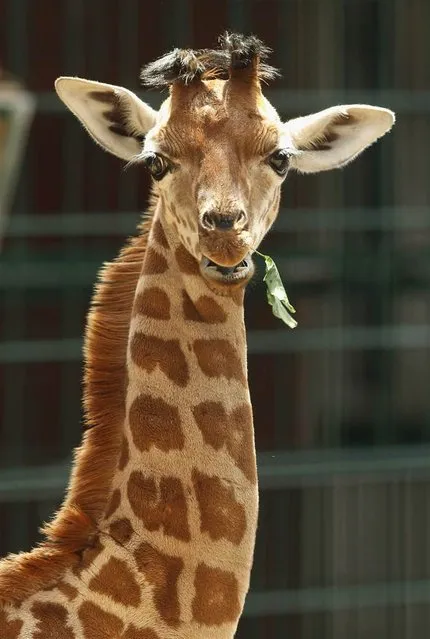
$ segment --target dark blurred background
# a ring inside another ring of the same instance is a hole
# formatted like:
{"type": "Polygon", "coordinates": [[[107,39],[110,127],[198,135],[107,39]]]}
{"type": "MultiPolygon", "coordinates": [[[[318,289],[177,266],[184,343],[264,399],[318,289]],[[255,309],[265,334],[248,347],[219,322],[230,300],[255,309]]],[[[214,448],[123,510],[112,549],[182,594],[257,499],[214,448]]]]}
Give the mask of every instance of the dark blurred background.
{"type": "Polygon", "coordinates": [[[251,594],[236,637],[251,639],[421,639],[430,632],[430,299],[428,290],[430,277],[430,3],[426,0],[162,0],[0,0],[0,65],[23,81],[38,103],[0,258],[0,554],[29,548],[37,539],[37,529],[62,499],[72,449],[80,442],[82,357],[81,341],[92,288],[101,262],[114,258],[147,203],[148,182],[140,167],[124,171],[121,162],[98,149],[52,91],[58,75],[75,75],[122,85],[136,91],[155,107],[162,101],[160,94],[139,92],[139,67],[173,47],[211,47],[225,28],[258,34],[274,51],[271,61],[284,75],[265,92],[285,119],[341,103],[369,103],[391,108],[398,114],[394,131],[343,171],[311,176],[290,176],[286,182],[279,220],[261,249],[276,259],[296,311],[300,326],[293,332],[272,317],[260,276],[249,288],[246,304],[251,392],[253,397],[261,483],[261,510],[251,594]]]}

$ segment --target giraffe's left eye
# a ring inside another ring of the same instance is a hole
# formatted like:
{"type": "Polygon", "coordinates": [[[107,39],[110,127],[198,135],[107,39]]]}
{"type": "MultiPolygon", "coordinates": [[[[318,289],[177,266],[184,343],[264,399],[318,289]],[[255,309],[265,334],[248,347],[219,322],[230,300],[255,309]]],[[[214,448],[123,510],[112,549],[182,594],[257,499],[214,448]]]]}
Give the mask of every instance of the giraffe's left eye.
{"type": "Polygon", "coordinates": [[[268,162],[271,167],[277,174],[281,176],[285,176],[287,172],[289,167],[290,155],[286,150],[282,149],[278,150],[268,157],[268,162]]]}
{"type": "Polygon", "coordinates": [[[166,174],[169,170],[170,166],[167,160],[162,156],[158,154],[154,153],[149,153],[143,157],[143,162],[150,172],[153,178],[157,180],[161,180],[166,174]]]}

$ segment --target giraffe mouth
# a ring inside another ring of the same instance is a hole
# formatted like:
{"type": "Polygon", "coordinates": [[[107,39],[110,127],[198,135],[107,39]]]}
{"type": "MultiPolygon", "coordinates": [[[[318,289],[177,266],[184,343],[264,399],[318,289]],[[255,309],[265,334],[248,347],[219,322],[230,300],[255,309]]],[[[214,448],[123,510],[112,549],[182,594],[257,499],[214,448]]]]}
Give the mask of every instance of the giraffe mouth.
{"type": "Polygon", "coordinates": [[[206,257],[203,257],[200,263],[200,269],[204,277],[217,282],[227,284],[234,284],[246,281],[252,276],[254,268],[250,253],[242,260],[238,264],[231,266],[223,266],[206,257]]]}

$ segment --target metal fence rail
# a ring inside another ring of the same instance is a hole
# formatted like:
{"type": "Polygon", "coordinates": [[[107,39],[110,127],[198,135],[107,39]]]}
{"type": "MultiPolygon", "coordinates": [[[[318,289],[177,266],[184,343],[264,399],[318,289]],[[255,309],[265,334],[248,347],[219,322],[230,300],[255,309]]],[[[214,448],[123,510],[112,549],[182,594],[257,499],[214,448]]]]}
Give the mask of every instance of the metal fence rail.
{"type": "MultiPolygon", "coordinates": [[[[340,481],[353,483],[358,481],[374,483],[404,480],[411,482],[430,480],[430,446],[412,446],[407,449],[390,447],[359,451],[354,449],[333,451],[311,451],[290,453],[283,451],[269,451],[257,454],[259,486],[262,491],[309,486],[331,486],[340,481]]],[[[49,499],[53,498],[61,499],[66,488],[71,468],[71,461],[64,461],[64,463],[31,467],[17,467],[0,471],[0,503],[49,499]]]]}

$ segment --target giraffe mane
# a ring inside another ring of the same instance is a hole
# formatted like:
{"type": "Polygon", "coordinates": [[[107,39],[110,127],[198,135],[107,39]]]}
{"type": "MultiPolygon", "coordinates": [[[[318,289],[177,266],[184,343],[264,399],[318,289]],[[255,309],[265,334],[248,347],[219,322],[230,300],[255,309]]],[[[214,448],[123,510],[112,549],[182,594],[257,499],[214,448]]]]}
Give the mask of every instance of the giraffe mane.
{"type": "Polygon", "coordinates": [[[165,88],[177,81],[187,85],[196,80],[206,80],[216,78],[228,79],[232,72],[255,65],[258,79],[266,81],[273,79],[279,75],[278,70],[264,62],[271,50],[267,47],[255,36],[245,36],[234,33],[226,32],[219,37],[220,49],[176,49],[143,67],[141,74],[142,83],[149,88],[165,88]]]}
{"type": "Polygon", "coordinates": [[[76,449],[70,485],[64,502],[52,520],[41,529],[45,539],[30,552],[9,555],[0,561],[0,604],[16,604],[38,591],[52,586],[61,578],[66,569],[79,563],[83,550],[95,544],[98,531],[98,524],[106,509],[112,478],[120,453],[122,424],[125,417],[126,353],[132,305],[138,278],[141,270],[156,201],[153,196],[147,217],[139,226],[139,234],[131,239],[113,262],[105,264],[100,272],[88,316],[84,348],[85,367],[84,380],[84,407],[86,428],[81,446],[76,449]]]}

